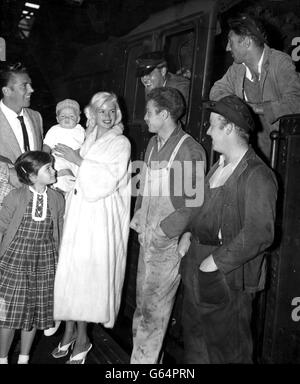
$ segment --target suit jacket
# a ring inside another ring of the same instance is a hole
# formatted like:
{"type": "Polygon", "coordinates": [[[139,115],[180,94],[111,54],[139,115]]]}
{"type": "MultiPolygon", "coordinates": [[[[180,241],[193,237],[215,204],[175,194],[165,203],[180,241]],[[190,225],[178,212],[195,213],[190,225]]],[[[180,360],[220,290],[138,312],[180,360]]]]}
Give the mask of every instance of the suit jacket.
{"type": "MultiPolygon", "coordinates": [[[[0,108],[0,155],[5,157],[9,159],[12,163],[23,153],[20,147],[12,129],[8,121],[0,108]]],[[[40,113],[28,108],[24,108],[24,113],[31,125],[33,131],[34,143],[34,148],[31,150],[41,150],[43,141],[43,134],[42,119],[40,113]]]]}
{"type": "MultiPolygon", "coordinates": [[[[13,131],[8,121],[0,108],[0,208],[3,199],[12,188],[12,185],[8,183],[9,168],[8,163],[12,168],[12,165],[16,160],[22,153],[22,149],[20,147],[13,131]]],[[[43,141],[43,133],[42,118],[40,113],[28,108],[24,108],[24,114],[27,118],[30,123],[32,129],[34,142],[34,148],[31,150],[41,150],[43,141]]]]}

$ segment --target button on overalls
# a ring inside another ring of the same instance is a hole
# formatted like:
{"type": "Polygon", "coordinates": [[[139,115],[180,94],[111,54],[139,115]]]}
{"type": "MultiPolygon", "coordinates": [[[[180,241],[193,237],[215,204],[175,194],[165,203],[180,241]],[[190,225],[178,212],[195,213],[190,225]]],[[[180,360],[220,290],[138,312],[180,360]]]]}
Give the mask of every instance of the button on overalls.
{"type": "Polygon", "coordinates": [[[157,363],[160,352],[174,302],[175,296],[180,280],[179,270],[180,258],[176,251],[178,243],[178,236],[170,239],[164,234],[160,227],[161,221],[175,211],[170,198],[170,169],[176,155],[182,143],[189,135],[185,134],[178,143],[174,150],[166,167],[159,169],[151,169],[149,165],[153,149],[150,153],[146,172],[143,197],[140,215],[141,219],[140,224],[143,232],[139,235],[140,251],[138,267],[136,293],[136,308],[133,320],[133,349],[130,363],[151,364],[157,363]]]}

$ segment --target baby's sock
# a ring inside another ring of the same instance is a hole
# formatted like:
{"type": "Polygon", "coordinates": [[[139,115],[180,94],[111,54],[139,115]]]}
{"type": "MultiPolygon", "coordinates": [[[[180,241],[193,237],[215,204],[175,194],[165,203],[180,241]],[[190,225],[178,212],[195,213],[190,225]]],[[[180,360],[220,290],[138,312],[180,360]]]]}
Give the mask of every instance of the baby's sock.
{"type": "Polygon", "coordinates": [[[19,354],[19,356],[17,364],[28,364],[29,359],[29,355],[25,355],[19,354]]]}
{"type": "Polygon", "coordinates": [[[8,364],[8,358],[6,357],[2,357],[4,358],[0,358],[0,364],[8,364]]]}

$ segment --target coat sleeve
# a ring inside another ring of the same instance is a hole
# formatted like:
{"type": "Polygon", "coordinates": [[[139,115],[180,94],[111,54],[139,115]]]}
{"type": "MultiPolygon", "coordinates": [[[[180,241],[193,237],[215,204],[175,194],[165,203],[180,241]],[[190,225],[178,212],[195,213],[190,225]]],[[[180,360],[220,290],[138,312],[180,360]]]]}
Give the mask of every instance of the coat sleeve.
{"type": "Polygon", "coordinates": [[[210,100],[217,101],[222,98],[229,95],[235,94],[236,84],[235,84],[237,80],[237,70],[235,65],[233,63],[228,69],[224,76],[220,79],[216,81],[210,91],[210,95],[209,96],[210,100]]]}
{"type": "Polygon", "coordinates": [[[186,108],[188,107],[189,99],[190,81],[187,79],[183,77],[178,83],[176,87],[181,93],[184,98],[186,104],[186,108]]]}
{"type": "Polygon", "coordinates": [[[2,207],[0,211],[0,232],[4,234],[6,231],[12,219],[12,218],[17,206],[17,203],[19,199],[16,197],[15,190],[12,190],[8,195],[4,197],[2,207]]]}
{"type": "Polygon", "coordinates": [[[78,179],[78,184],[84,196],[87,201],[93,202],[106,197],[110,195],[118,189],[119,184],[128,174],[128,169],[130,157],[130,143],[125,136],[119,136],[114,142],[113,146],[111,146],[111,154],[103,156],[100,154],[98,159],[89,159],[87,158],[83,160],[79,170],[78,179]]]}
{"type": "Polygon", "coordinates": [[[234,237],[230,243],[222,246],[212,253],[213,258],[218,268],[225,274],[230,272],[244,264],[255,257],[266,249],[272,244],[274,237],[274,226],[276,209],[277,189],[277,184],[275,179],[270,173],[261,166],[254,169],[246,182],[245,189],[245,206],[244,221],[241,229],[238,234],[234,237]]]}
{"type": "Polygon", "coordinates": [[[287,54],[282,54],[274,71],[273,77],[275,82],[274,87],[277,87],[280,98],[274,97],[274,100],[266,101],[263,102],[263,108],[264,114],[269,123],[272,124],[282,116],[289,114],[299,113],[300,109],[300,74],[296,70],[291,58],[287,54]]]}
{"type": "Polygon", "coordinates": [[[64,219],[65,207],[65,200],[62,195],[59,199],[58,212],[58,218],[59,236],[59,241],[61,240],[63,228],[64,219]]]}

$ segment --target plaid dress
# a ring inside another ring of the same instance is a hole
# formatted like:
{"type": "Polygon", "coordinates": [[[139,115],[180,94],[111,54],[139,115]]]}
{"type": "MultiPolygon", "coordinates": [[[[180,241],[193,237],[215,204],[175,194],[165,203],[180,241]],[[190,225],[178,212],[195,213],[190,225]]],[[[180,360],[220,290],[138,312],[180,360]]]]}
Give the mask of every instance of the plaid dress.
{"type": "Polygon", "coordinates": [[[31,216],[32,210],[32,198],[26,209],[24,216],[13,240],[0,260],[0,327],[15,329],[31,330],[33,326],[39,329],[45,329],[53,326],[53,302],[54,282],[57,259],[57,253],[53,236],[53,223],[48,206],[46,218],[44,221],[34,221],[31,216]]]}

